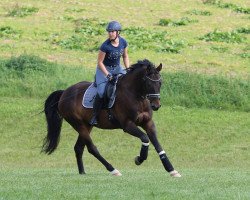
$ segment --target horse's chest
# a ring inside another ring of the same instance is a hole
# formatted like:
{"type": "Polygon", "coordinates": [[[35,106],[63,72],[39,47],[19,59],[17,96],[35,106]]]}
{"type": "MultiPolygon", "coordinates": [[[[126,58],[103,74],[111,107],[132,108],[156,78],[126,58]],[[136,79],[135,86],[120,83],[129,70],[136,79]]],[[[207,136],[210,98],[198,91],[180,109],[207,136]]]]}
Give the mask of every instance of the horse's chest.
{"type": "Polygon", "coordinates": [[[138,115],[136,120],[137,124],[138,122],[139,124],[150,120],[151,117],[150,116],[148,112],[141,112],[143,113],[138,113],[138,115]]]}

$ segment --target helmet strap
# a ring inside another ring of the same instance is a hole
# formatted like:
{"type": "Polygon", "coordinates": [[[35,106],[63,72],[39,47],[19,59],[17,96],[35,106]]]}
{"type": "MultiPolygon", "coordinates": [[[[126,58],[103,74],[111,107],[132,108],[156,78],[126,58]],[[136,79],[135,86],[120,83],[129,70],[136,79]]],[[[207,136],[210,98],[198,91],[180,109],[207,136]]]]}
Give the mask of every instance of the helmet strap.
{"type": "Polygon", "coordinates": [[[119,35],[120,34],[119,31],[116,31],[116,35],[115,39],[109,40],[111,41],[115,41],[119,35]]]}

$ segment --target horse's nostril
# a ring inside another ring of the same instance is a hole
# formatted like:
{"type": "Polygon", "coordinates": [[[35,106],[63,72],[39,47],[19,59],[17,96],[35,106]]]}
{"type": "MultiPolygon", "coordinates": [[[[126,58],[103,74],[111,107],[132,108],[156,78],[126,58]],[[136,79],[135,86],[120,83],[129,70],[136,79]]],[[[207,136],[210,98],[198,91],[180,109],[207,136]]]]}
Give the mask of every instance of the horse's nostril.
{"type": "Polygon", "coordinates": [[[160,104],[159,106],[153,105],[151,106],[154,111],[156,111],[160,108],[160,104]]]}

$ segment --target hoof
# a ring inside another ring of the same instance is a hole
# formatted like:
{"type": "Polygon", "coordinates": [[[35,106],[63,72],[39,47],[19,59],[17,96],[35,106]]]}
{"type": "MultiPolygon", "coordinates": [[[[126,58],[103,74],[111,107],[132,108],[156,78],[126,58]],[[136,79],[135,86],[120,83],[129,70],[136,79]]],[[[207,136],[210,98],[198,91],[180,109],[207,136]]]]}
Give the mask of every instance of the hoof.
{"type": "Polygon", "coordinates": [[[170,176],[176,178],[180,178],[181,176],[181,175],[178,171],[174,170],[170,172],[170,176]]]}
{"type": "Polygon", "coordinates": [[[122,174],[116,169],[115,169],[110,173],[114,176],[122,176],[122,174]]]}
{"type": "Polygon", "coordinates": [[[141,161],[140,163],[139,158],[141,157],[137,156],[135,158],[135,164],[137,165],[141,165],[141,161]]]}
{"type": "Polygon", "coordinates": [[[87,173],[83,172],[79,172],[80,175],[85,175],[87,173]]]}

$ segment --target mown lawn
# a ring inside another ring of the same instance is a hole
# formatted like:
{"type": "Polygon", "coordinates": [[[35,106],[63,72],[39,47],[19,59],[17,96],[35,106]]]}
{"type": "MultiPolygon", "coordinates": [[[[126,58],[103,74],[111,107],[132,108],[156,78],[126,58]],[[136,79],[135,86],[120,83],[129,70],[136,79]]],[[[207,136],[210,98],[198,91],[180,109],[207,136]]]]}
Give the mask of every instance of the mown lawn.
{"type": "Polygon", "coordinates": [[[187,1],[180,0],[116,1],[112,5],[116,11],[114,15],[110,14],[110,2],[97,0],[89,1],[46,1],[25,0],[21,2],[2,0],[0,4],[0,62],[1,66],[0,85],[0,200],[11,199],[171,199],[249,199],[250,195],[250,155],[249,151],[250,131],[249,96],[247,92],[249,88],[249,39],[249,2],[244,0],[200,1],[193,0],[187,1]],[[63,124],[61,138],[57,151],[49,156],[40,153],[42,143],[46,133],[46,122],[42,110],[46,94],[54,90],[65,88],[74,83],[83,80],[93,80],[97,57],[98,47],[106,38],[105,25],[110,20],[119,20],[125,29],[122,33],[129,43],[129,53],[131,64],[146,58],[157,64],[162,63],[165,82],[162,91],[162,108],[153,114],[158,132],[158,138],[176,169],[183,175],[181,179],[173,179],[165,171],[152,145],[150,146],[148,159],[139,167],[134,164],[134,158],[139,152],[141,144],[139,140],[118,130],[113,131],[93,129],[92,137],[101,154],[115,167],[121,171],[123,177],[112,177],[98,161],[85,150],[84,157],[85,169],[88,174],[81,177],[78,173],[73,148],[78,135],[67,123],[63,124]],[[160,20],[172,23],[163,26],[159,24],[160,20]],[[24,55],[24,61],[16,58],[20,55],[24,55]],[[49,64],[39,58],[54,62],[49,64]],[[6,58],[9,68],[4,65],[6,58]],[[210,5],[203,2],[215,2],[210,5]],[[225,104],[222,108],[219,101],[225,104]]]}
{"type": "Polygon", "coordinates": [[[154,116],[158,131],[159,138],[176,169],[181,172],[183,177],[179,179],[173,179],[165,172],[152,146],[150,148],[148,160],[139,167],[134,164],[133,159],[139,153],[140,141],[120,131],[102,131],[97,129],[93,129],[93,138],[102,155],[117,168],[121,171],[123,177],[112,177],[98,161],[85,150],[84,159],[87,175],[83,176],[78,175],[73,148],[77,136],[71,127],[64,123],[61,141],[57,151],[50,156],[40,154],[40,147],[46,131],[46,125],[42,114],[35,115],[42,109],[43,99],[13,98],[2,98],[0,119],[2,123],[0,129],[1,135],[0,146],[1,166],[0,199],[122,199],[247,199],[249,195],[249,183],[250,179],[249,168],[249,113],[210,110],[206,109],[188,109],[181,107],[162,107],[154,116]]]}
{"type": "Polygon", "coordinates": [[[123,169],[123,177],[114,177],[102,171],[92,171],[88,174],[84,176],[78,175],[71,169],[65,168],[57,169],[21,169],[2,171],[0,173],[1,178],[0,187],[0,199],[89,199],[177,199],[228,199],[248,199],[250,194],[249,191],[249,172],[227,169],[182,169],[183,178],[178,179],[170,178],[166,173],[158,169],[131,169],[123,169]]]}

